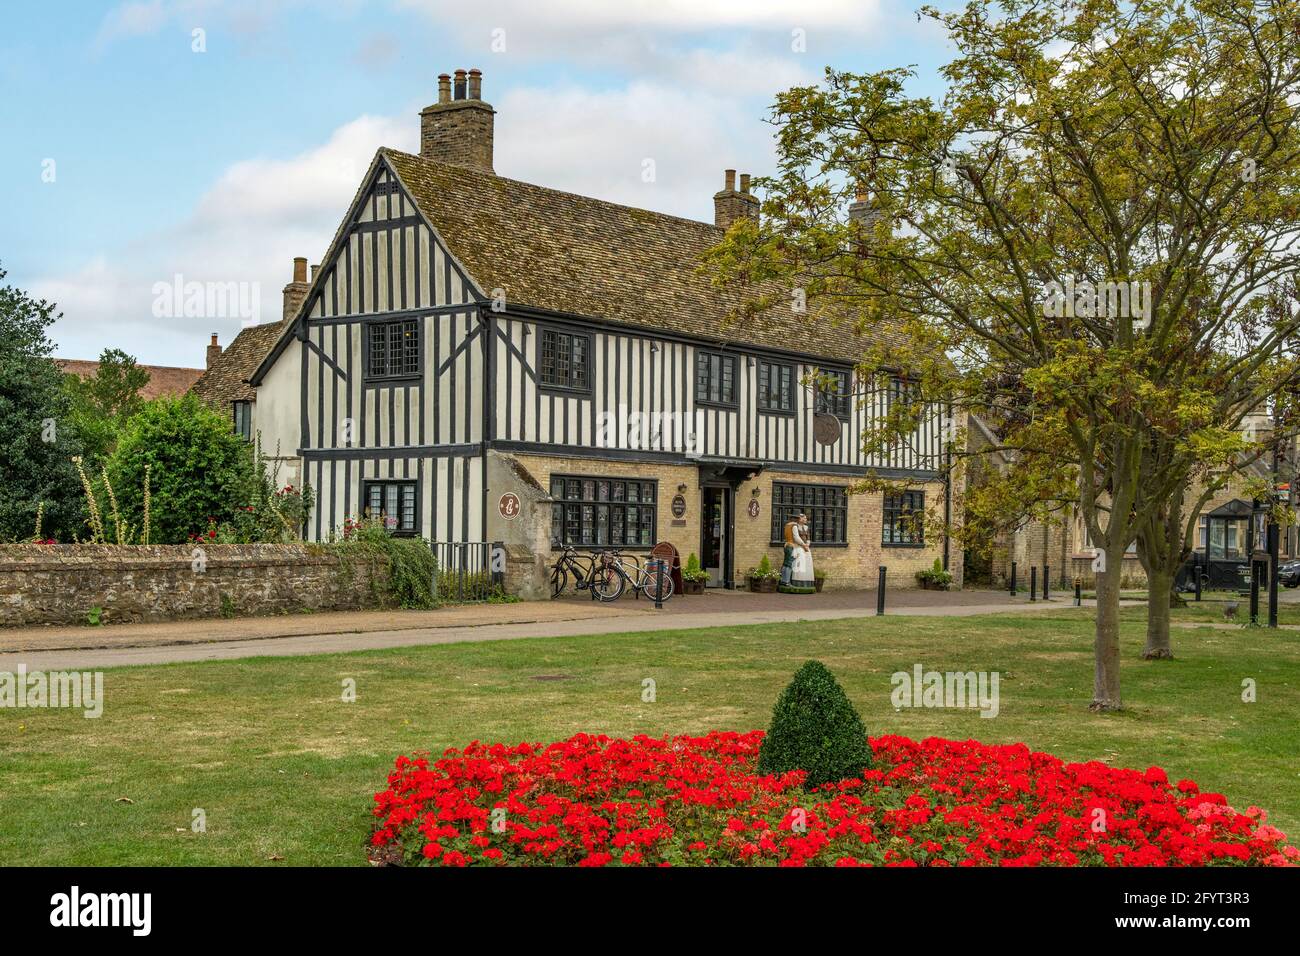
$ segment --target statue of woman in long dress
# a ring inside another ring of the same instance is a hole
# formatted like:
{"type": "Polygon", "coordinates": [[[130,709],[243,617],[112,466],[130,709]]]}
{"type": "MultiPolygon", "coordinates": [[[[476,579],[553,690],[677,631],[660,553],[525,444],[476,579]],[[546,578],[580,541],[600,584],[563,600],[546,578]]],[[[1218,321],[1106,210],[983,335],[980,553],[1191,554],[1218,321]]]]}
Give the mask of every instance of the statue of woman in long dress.
{"type": "Polygon", "coordinates": [[[790,583],[792,587],[810,588],[814,587],[814,581],[813,562],[811,552],[810,530],[805,518],[795,524],[792,530],[794,545],[794,561],[790,583]]]}

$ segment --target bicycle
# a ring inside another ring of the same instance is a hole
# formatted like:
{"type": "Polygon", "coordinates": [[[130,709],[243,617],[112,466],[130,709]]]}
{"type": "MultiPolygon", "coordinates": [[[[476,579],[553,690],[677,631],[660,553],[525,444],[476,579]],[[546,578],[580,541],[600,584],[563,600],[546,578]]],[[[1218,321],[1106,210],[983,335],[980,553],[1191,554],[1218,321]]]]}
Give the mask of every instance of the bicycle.
{"type": "Polygon", "coordinates": [[[618,548],[605,553],[611,556],[614,568],[621,579],[617,594],[607,600],[614,600],[621,595],[623,583],[629,584],[638,597],[644,595],[647,599],[661,603],[670,599],[674,590],[670,569],[657,558],[643,566],[635,555],[630,558],[623,555],[618,548]]]}
{"type": "Polygon", "coordinates": [[[583,556],[572,547],[566,545],[556,563],[551,570],[551,598],[556,599],[568,588],[570,574],[573,578],[575,590],[590,590],[593,600],[609,601],[616,600],[622,591],[623,580],[612,568],[608,552],[602,552],[597,556],[583,556]]]}

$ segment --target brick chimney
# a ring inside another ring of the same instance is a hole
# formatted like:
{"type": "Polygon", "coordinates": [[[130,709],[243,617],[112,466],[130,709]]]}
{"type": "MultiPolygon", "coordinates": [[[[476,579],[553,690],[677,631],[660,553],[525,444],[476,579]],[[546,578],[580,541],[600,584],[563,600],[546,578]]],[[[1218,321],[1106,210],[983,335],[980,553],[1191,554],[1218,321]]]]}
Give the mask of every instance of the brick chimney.
{"type": "Polygon", "coordinates": [[[740,189],[736,190],[736,170],[727,168],[724,172],[724,189],[714,195],[715,211],[715,226],[725,229],[738,219],[746,218],[759,219],[759,202],[750,192],[750,174],[742,174],[740,178],[740,189]]]}
{"type": "Polygon", "coordinates": [[[873,234],[877,223],[883,218],[883,214],[872,200],[865,185],[857,184],[855,195],[855,201],[849,205],[848,216],[853,232],[857,255],[861,257],[865,257],[871,235],[873,234]]]}
{"type": "Polygon", "coordinates": [[[218,333],[215,332],[211,334],[210,344],[207,346],[206,355],[206,368],[211,368],[214,363],[220,356],[222,352],[222,348],[218,343],[218,333]]]}
{"type": "Polygon", "coordinates": [[[310,288],[307,278],[307,259],[303,257],[295,257],[293,261],[293,280],[283,288],[283,309],[282,320],[289,320],[295,316],[306,297],[310,288]]]}
{"type": "Polygon", "coordinates": [[[481,99],[481,73],[478,69],[455,70],[454,91],[451,77],[444,73],[439,76],[439,101],[421,110],[421,138],[420,155],[425,158],[494,173],[493,165],[494,109],[481,99]]]}

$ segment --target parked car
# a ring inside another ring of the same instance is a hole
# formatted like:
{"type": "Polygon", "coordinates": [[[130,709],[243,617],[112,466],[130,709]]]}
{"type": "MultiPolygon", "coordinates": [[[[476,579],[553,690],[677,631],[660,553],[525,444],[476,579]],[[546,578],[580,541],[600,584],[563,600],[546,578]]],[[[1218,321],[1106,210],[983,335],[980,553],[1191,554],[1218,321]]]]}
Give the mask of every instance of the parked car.
{"type": "Polygon", "coordinates": [[[1291,561],[1280,562],[1278,566],[1278,577],[1279,583],[1288,588],[1294,588],[1300,585],[1300,560],[1289,560],[1291,561]]]}

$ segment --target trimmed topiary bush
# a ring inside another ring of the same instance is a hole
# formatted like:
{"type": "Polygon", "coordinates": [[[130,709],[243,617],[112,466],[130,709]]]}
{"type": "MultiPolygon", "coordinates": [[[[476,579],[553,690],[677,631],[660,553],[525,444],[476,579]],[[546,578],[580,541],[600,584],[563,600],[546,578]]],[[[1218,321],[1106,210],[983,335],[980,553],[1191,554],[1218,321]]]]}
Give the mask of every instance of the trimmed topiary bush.
{"type": "Polygon", "coordinates": [[[775,705],[772,722],[761,745],[757,768],[759,775],[776,774],[798,769],[808,772],[804,787],[811,789],[824,784],[858,776],[872,764],[872,754],[863,722],[831,672],[820,661],[810,660],[800,668],[775,705]]]}

